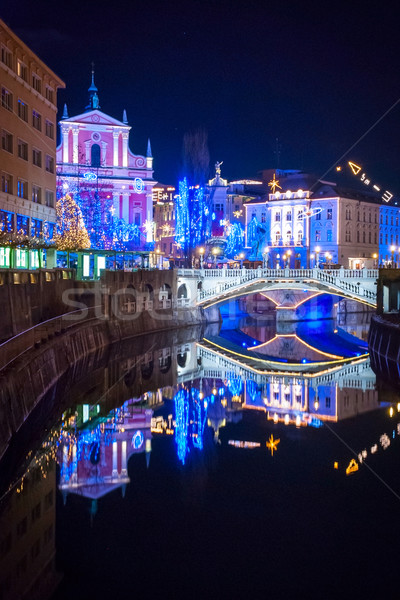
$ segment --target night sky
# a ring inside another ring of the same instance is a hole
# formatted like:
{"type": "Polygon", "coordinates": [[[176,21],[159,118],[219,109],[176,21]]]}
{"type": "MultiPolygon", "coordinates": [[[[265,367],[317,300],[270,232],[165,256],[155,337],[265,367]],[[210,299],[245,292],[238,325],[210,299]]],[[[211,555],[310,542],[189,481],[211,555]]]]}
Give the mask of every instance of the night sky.
{"type": "MultiPolygon", "coordinates": [[[[185,132],[201,126],[208,130],[211,164],[223,160],[222,175],[230,180],[256,176],[259,170],[269,168],[302,169],[322,176],[356,140],[366,132],[400,97],[399,63],[400,43],[398,28],[400,9],[389,9],[387,4],[303,2],[202,1],[102,2],[75,0],[61,3],[22,0],[2,4],[0,16],[66,83],[66,90],[59,92],[59,112],[66,101],[70,116],[81,113],[87,103],[91,61],[95,63],[95,77],[102,111],[121,119],[125,107],[131,127],[130,147],[136,154],[146,153],[147,137],[151,138],[156,180],[175,184],[180,170],[182,141],[185,132]],[[276,137],[279,141],[279,157],[276,152],[276,137]]],[[[400,195],[400,102],[346,158],[362,164],[370,179],[400,195]]],[[[342,176],[333,170],[324,178],[336,181],[342,176]]]]}

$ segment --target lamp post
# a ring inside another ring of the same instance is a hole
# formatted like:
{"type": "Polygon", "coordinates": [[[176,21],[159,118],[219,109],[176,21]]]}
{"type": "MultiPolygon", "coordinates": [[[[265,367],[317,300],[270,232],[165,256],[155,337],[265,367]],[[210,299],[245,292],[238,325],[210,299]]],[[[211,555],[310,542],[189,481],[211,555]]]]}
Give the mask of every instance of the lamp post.
{"type": "Polygon", "coordinates": [[[314,268],[315,266],[315,261],[314,263],[315,256],[313,252],[310,256],[311,262],[311,268],[314,268]]]}
{"type": "Polygon", "coordinates": [[[217,258],[218,250],[215,246],[212,250],[212,252],[214,259],[214,265],[216,269],[217,262],[217,258]]]}
{"type": "Polygon", "coordinates": [[[200,247],[199,249],[200,261],[200,268],[203,269],[204,267],[204,254],[205,250],[204,247],[200,247]]]}
{"type": "Polygon", "coordinates": [[[318,245],[315,249],[316,259],[315,266],[318,267],[319,265],[319,254],[321,250],[321,249],[318,245]]]}
{"type": "Polygon", "coordinates": [[[287,250],[286,255],[287,253],[287,268],[290,268],[290,262],[291,258],[292,250],[288,249],[290,250],[287,250]]]}
{"type": "Polygon", "coordinates": [[[264,249],[263,256],[263,265],[264,269],[267,268],[268,268],[269,258],[269,247],[267,247],[264,249]]]}
{"type": "Polygon", "coordinates": [[[283,268],[287,267],[286,266],[286,262],[287,256],[285,253],[282,257],[283,261],[283,268]]]}
{"type": "Polygon", "coordinates": [[[328,267],[330,266],[330,263],[332,256],[329,252],[326,252],[325,255],[326,262],[328,267]]]}
{"type": "Polygon", "coordinates": [[[390,248],[390,249],[392,256],[392,268],[395,268],[394,255],[395,255],[396,247],[397,246],[392,245],[390,248]]]}
{"type": "Polygon", "coordinates": [[[375,252],[372,256],[372,257],[374,260],[374,268],[377,268],[377,264],[378,254],[376,253],[375,252]]]}

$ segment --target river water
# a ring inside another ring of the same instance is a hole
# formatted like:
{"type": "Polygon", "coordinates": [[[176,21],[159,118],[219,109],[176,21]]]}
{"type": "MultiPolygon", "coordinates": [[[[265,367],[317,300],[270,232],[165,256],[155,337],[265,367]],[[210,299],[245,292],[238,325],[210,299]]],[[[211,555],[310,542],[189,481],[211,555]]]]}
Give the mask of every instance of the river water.
{"type": "Polygon", "coordinates": [[[369,313],[332,313],[333,300],[313,301],[301,322],[287,323],[273,310],[251,299],[221,308],[223,325],[189,329],[137,339],[84,361],[61,379],[17,437],[0,466],[2,500],[0,507],[0,599],[118,598],[121,594],[146,597],[233,598],[298,597],[398,598],[398,562],[400,471],[400,395],[377,380],[369,365],[367,342],[369,313]]]}

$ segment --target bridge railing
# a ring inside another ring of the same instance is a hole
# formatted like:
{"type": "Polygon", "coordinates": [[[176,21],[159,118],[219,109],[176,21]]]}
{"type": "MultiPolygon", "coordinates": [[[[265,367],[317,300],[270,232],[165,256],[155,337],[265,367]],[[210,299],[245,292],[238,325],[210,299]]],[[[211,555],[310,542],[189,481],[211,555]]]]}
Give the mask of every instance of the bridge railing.
{"type": "Polygon", "coordinates": [[[338,269],[324,270],[316,268],[310,269],[265,269],[260,267],[256,269],[184,269],[177,270],[179,276],[193,277],[207,281],[214,279],[218,280],[215,286],[207,290],[200,290],[200,301],[214,297],[235,286],[239,286],[257,279],[264,279],[272,281],[281,280],[289,280],[302,281],[310,279],[326,283],[350,294],[357,298],[376,301],[376,292],[363,287],[362,283],[375,284],[378,274],[378,270],[374,269],[351,270],[342,268],[338,269]]]}

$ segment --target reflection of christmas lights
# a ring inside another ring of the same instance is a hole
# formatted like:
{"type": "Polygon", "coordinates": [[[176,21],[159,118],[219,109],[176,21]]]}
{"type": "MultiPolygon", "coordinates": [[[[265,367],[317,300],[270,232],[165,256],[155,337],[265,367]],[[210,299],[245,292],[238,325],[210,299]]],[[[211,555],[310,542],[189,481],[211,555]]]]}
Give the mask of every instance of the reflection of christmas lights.
{"type": "Polygon", "coordinates": [[[266,447],[270,450],[271,454],[272,457],[275,450],[276,452],[277,450],[277,446],[280,442],[280,439],[274,439],[273,435],[271,434],[268,441],[266,443],[266,447]]]}
{"type": "Polygon", "coordinates": [[[252,449],[257,448],[261,446],[261,444],[257,442],[247,441],[233,440],[229,440],[227,444],[233,446],[236,448],[252,449]]]}
{"type": "MultiPolygon", "coordinates": [[[[362,167],[353,162],[349,161],[348,164],[354,176],[358,176],[361,171],[362,171],[362,167]]],[[[393,195],[390,191],[386,190],[380,197],[386,202],[388,202],[392,199],[393,195]]],[[[371,185],[371,180],[367,176],[365,172],[363,172],[360,177],[360,180],[367,186],[371,185]]],[[[376,184],[372,184],[372,188],[377,192],[381,192],[381,188],[376,184]]]]}

